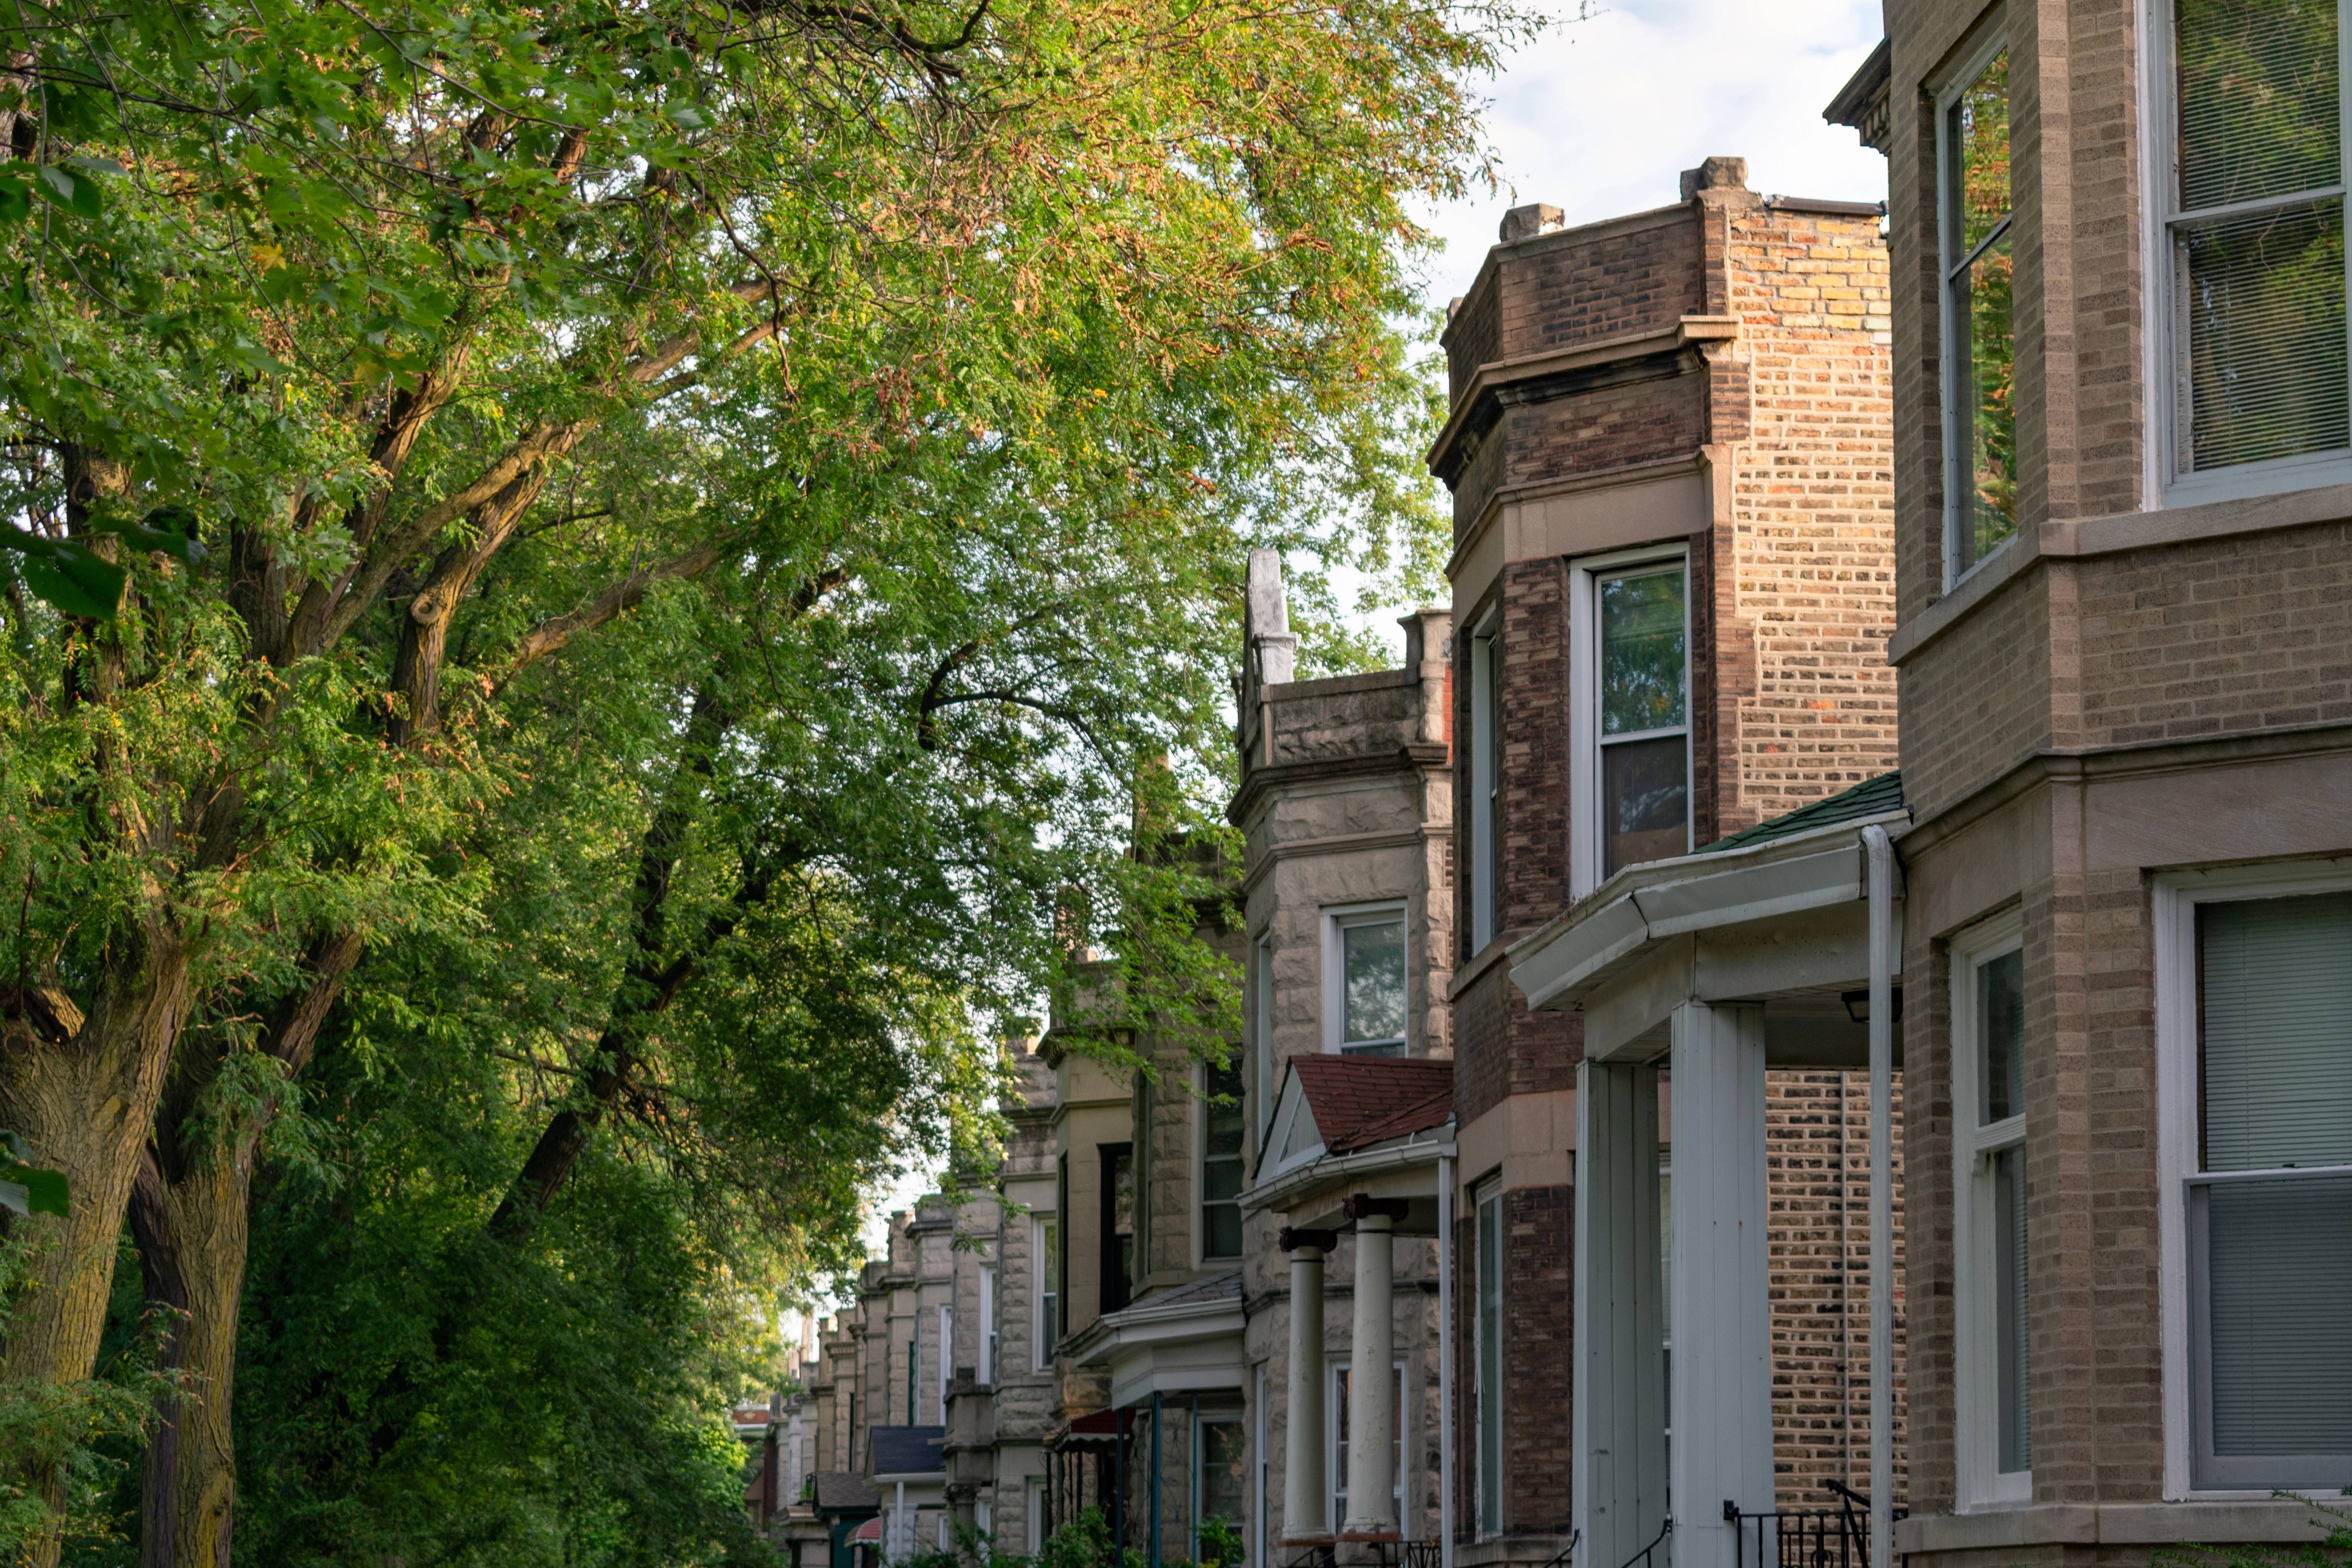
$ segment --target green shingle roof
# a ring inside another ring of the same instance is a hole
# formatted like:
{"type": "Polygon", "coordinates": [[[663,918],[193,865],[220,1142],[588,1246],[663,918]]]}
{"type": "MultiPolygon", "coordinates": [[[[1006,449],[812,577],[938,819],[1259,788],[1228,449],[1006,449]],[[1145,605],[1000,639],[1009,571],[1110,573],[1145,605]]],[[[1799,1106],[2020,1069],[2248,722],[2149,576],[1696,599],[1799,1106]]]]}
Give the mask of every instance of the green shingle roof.
{"type": "Polygon", "coordinates": [[[1870,818],[1903,809],[1906,804],[1899,770],[1864,782],[1839,794],[1721,838],[1695,852],[1704,854],[1748,847],[1843,823],[1870,818]]]}

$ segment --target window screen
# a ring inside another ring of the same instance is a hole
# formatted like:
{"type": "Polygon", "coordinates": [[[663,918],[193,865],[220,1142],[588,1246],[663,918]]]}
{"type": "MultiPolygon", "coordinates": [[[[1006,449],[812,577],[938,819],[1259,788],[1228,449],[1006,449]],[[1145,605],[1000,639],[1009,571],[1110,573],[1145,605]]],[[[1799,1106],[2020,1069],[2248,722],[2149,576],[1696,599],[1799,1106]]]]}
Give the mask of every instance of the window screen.
{"type": "Polygon", "coordinates": [[[2352,892],[2202,904],[2199,910],[2201,1169],[2189,1178],[2188,1196],[2192,1264],[2192,1399],[2195,1414],[2194,1478],[2198,1486],[2247,1488],[2340,1485],[2352,1479],[2352,892]]]}

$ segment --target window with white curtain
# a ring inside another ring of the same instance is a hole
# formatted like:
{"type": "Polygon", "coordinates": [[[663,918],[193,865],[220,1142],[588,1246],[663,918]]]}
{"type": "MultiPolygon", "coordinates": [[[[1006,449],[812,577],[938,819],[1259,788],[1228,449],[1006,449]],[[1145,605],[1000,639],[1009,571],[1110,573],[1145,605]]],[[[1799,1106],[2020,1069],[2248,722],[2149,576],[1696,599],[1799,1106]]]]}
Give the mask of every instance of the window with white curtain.
{"type": "Polygon", "coordinates": [[[2180,995],[2194,1008],[2194,1058],[2172,1081],[2190,1089],[2194,1116],[2179,1164],[2186,1259],[2186,1369],[2189,1485],[2200,1489],[2268,1491],[2271,1488],[2341,1487],[2352,1477],[2352,887],[2318,891],[2200,900],[2179,927],[2195,987],[2180,995]]]}
{"type": "Polygon", "coordinates": [[[1982,47],[1941,99],[1939,121],[1939,246],[1943,276],[1942,353],[1946,465],[1946,585],[1953,584],[2014,536],[2017,526],[2017,489],[2013,281],[2007,47],[1998,43],[1982,47]]]}
{"type": "Polygon", "coordinates": [[[2011,1503],[2032,1498],[2031,1290],[2021,922],[2011,913],[1957,940],[1952,949],[1954,1147],[1958,1201],[1954,1216],[1958,1464],[1964,1504],[2011,1503]]]}
{"type": "Polygon", "coordinates": [[[2169,425],[2167,479],[2177,500],[2246,493],[2352,479],[2352,353],[2347,353],[2345,212],[2347,173],[2342,98],[2344,30],[2340,0],[2158,0],[2158,47],[2168,57],[2156,73],[2162,164],[2156,174],[2160,212],[2156,320],[2163,322],[2170,396],[2151,396],[2150,409],[2169,425]]]}

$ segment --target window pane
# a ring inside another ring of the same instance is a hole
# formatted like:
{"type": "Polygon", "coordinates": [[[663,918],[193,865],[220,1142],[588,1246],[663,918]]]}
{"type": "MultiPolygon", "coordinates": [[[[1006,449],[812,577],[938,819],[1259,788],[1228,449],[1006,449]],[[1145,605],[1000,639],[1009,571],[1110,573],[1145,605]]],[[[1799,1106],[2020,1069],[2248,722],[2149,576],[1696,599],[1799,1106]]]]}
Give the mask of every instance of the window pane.
{"type": "Polygon", "coordinates": [[[2024,1110],[2022,1049],[2023,1007],[2021,952],[2011,952],[1983,964],[1978,972],[1980,1040],[1979,1122],[1986,1126],[2020,1113],[2024,1110]]]}
{"type": "Polygon", "coordinates": [[[1621,743],[1601,749],[1605,876],[1627,865],[1684,854],[1688,851],[1687,742],[1681,734],[1655,740],[1621,743]]]}
{"type": "Polygon", "coordinates": [[[1238,1421],[1204,1422],[1202,1431],[1202,1492],[1198,1512],[1199,1520],[1221,1519],[1235,1524],[1243,1518],[1246,1461],[1243,1427],[1238,1421]]]}
{"type": "Polygon", "coordinates": [[[2336,0],[2178,0],[2176,7],[2180,210],[2189,211],[2326,187],[2338,183],[2341,169],[2336,0]]]}
{"type": "Polygon", "coordinates": [[[2210,1335],[2211,1451],[2218,1456],[2352,1456],[2352,1180],[2334,1177],[2217,1184],[2207,1191],[2206,1279],[2210,1335]]]}
{"type": "Polygon", "coordinates": [[[2015,1474],[2031,1468],[2028,1236],[2023,1147],[2014,1145],[1993,1154],[1993,1186],[1998,1398],[1998,1470],[2015,1474]]]}
{"type": "Polygon", "coordinates": [[[1956,266],[2007,216],[2011,206],[2007,108],[2007,55],[2004,47],[1950,107],[1948,131],[1949,177],[1952,182],[1954,223],[1947,267],[1956,266]]]}
{"type": "Polygon", "coordinates": [[[1676,569],[1604,580],[1600,586],[1601,732],[1606,736],[1681,726],[1685,721],[1685,643],[1684,571],[1676,569]]]}
{"type": "Polygon", "coordinates": [[[1958,437],[1966,443],[1966,492],[1960,515],[1959,570],[1967,570],[2014,533],[2016,525],[2016,470],[2012,268],[2010,237],[2006,233],[1964,268],[1952,283],[1955,363],[1961,370],[1958,437]]]}
{"type": "Polygon", "coordinates": [[[2347,419],[2343,204],[2333,200],[2184,227],[2176,231],[2176,284],[2187,333],[2189,460],[2197,471],[2338,449],[2352,444],[2347,419]]]}
{"type": "Polygon", "coordinates": [[[1477,1343],[1476,1347],[1477,1491],[1480,1531],[1490,1534],[1502,1530],[1501,1489],[1502,1427],[1500,1400],[1502,1356],[1500,1344],[1502,1245],[1499,1199],[1489,1198],[1477,1205],[1476,1263],[1477,1343]]]}
{"type": "Polygon", "coordinates": [[[1406,997],[1404,925],[1402,916],[1391,920],[1345,926],[1340,932],[1343,950],[1343,1044],[1399,1039],[1405,1034],[1406,997]]]}
{"type": "Polygon", "coordinates": [[[2202,905],[2200,913],[2204,1168],[2212,1172],[2352,1163],[2352,892],[2202,905]]]}

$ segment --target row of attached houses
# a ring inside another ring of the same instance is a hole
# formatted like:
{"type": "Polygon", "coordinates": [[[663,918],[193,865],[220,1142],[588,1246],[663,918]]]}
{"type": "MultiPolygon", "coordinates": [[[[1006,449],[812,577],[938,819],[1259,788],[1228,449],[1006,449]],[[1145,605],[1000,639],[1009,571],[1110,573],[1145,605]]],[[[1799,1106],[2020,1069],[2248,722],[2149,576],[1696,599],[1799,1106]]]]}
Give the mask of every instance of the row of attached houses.
{"type": "Polygon", "coordinates": [[[1238,697],[1238,927],[1203,927],[1244,975],[1245,1026],[1225,1067],[1139,1041],[1149,1072],[1117,1073],[1049,1034],[1028,1053],[993,1197],[917,1207],[772,1417],[763,1491],[803,1568],[846,1568],[861,1531],[886,1560],[972,1531],[1023,1553],[1087,1506],[1151,1562],[1194,1560],[1221,1520],[1253,1568],[1376,1563],[1417,1568],[1789,1568],[1795,1563],[2143,1563],[2157,1548],[2315,1540],[2313,1496],[2352,1489],[2352,361],[2346,305],[2344,34],[2336,0],[1889,0],[1886,41],[1829,110],[1890,159],[1885,207],[1756,193],[1738,159],[1707,159],[1666,207],[1575,227],[1544,205],[1517,207],[1445,329],[1453,406],[1429,459],[1455,500],[1452,605],[1405,617],[1402,669],[1297,680],[1276,559],[1253,558],[1238,697]]]}

